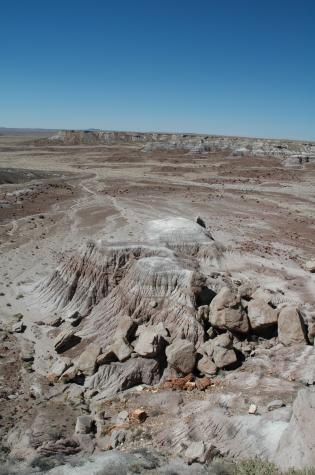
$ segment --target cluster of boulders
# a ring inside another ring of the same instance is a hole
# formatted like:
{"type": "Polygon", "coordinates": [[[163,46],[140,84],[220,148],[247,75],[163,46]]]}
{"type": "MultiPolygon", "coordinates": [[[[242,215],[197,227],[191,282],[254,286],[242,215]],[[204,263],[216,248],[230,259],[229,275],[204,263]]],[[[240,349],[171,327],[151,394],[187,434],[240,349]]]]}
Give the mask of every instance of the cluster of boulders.
{"type": "Polygon", "coordinates": [[[59,357],[50,370],[49,379],[66,383],[81,377],[86,378],[85,386],[95,395],[107,386],[111,386],[112,393],[139,384],[149,384],[182,377],[193,373],[200,377],[213,377],[221,370],[237,368],[247,357],[253,354],[257,345],[266,347],[279,343],[284,345],[299,344],[307,344],[315,336],[309,332],[298,307],[282,304],[276,307],[271,303],[271,294],[260,289],[254,291],[243,285],[233,288],[223,287],[212,300],[209,305],[201,305],[196,310],[196,319],[205,331],[202,343],[195,343],[187,338],[181,338],[169,327],[164,323],[153,324],[150,321],[142,324],[129,316],[122,317],[119,321],[111,343],[103,347],[97,342],[84,343],[76,334],[76,328],[70,325],[65,327],[55,338],[54,347],[59,354],[79,343],[82,347],[80,354],[73,359],[59,357]]]}

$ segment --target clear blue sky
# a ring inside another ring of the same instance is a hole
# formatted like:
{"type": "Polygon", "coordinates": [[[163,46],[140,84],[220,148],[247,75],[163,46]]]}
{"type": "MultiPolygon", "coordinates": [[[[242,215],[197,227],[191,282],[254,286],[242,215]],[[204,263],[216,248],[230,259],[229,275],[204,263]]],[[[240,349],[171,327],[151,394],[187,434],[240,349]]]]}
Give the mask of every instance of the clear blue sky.
{"type": "Polygon", "coordinates": [[[315,0],[309,0],[116,0],[62,0],[49,1],[21,0],[0,0],[0,126],[15,127],[92,128],[137,130],[189,131],[235,135],[284,137],[315,139],[315,0]]]}

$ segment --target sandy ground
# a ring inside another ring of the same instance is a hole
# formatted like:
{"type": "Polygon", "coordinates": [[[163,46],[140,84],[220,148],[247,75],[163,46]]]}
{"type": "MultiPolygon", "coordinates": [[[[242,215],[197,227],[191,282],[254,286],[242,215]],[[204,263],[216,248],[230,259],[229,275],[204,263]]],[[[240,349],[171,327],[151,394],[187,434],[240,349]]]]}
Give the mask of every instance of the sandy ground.
{"type": "MultiPolygon", "coordinates": [[[[227,246],[225,268],[235,274],[239,273],[266,287],[282,290],[286,296],[294,302],[315,304],[315,275],[304,270],[305,261],[314,258],[315,240],[315,162],[294,168],[282,166],[281,160],[272,158],[234,157],[224,154],[191,155],[179,151],[144,153],[140,145],[84,146],[49,145],[35,136],[0,136],[0,320],[10,319],[14,314],[22,313],[28,323],[40,319],[40,308],[30,304],[30,290],[34,284],[47,275],[56,267],[62,254],[67,254],[89,239],[103,239],[108,242],[141,241],[144,225],[148,219],[180,216],[194,219],[198,214],[205,220],[215,239],[227,246]]],[[[4,353],[0,384],[4,387],[9,381],[10,393],[19,394],[20,378],[15,353],[14,336],[0,344],[4,353]]],[[[11,408],[6,422],[10,428],[15,423],[11,408]]],[[[28,325],[25,336],[32,339],[33,326],[28,325]]],[[[27,398],[23,410],[28,411],[29,402],[27,398]]]]}

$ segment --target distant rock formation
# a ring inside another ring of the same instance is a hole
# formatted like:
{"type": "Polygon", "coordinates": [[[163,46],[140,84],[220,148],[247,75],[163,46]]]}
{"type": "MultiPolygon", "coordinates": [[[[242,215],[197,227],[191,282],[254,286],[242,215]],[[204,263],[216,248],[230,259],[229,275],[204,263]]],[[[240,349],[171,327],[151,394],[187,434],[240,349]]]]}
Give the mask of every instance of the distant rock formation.
{"type": "Polygon", "coordinates": [[[266,156],[284,158],[286,166],[294,166],[303,164],[315,159],[315,142],[272,139],[249,138],[222,136],[199,134],[186,134],[127,132],[88,130],[61,130],[55,135],[49,138],[49,142],[67,145],[85,144],[89,145],[98,144],[119,144],[138,143],[143,144],[143,152],[153,152],[156,150],[166,150],[181,149],[194,154],[204,154],[216,152],[224,152],[232,154],[234,156],[253,156],[262,157],[266,156]]]}

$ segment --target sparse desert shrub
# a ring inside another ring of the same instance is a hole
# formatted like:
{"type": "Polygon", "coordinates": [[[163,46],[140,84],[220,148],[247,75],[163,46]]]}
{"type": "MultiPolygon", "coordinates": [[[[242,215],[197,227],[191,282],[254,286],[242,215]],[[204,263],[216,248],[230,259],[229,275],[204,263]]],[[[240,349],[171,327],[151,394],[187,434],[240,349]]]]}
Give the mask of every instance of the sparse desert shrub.
{"type": "Polygon", "coordinates": [[[315,475],[315,468],[308,468],[300,470],[295,469],[291,469],[288,471],[283,472],[275,465],[269,461],[257,458],[252,459],[244,460],[236,464],[235,468],[234,475],[315,475]]]}

